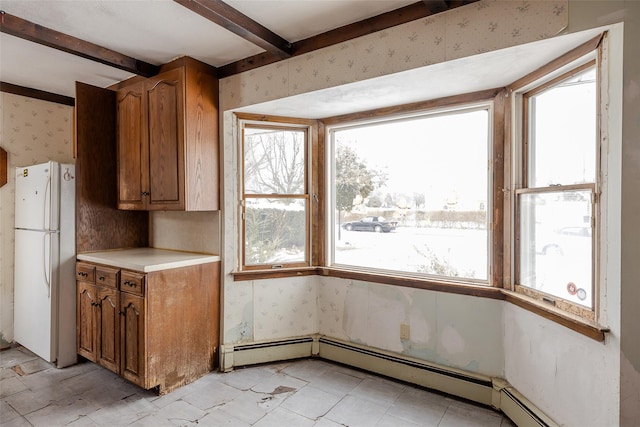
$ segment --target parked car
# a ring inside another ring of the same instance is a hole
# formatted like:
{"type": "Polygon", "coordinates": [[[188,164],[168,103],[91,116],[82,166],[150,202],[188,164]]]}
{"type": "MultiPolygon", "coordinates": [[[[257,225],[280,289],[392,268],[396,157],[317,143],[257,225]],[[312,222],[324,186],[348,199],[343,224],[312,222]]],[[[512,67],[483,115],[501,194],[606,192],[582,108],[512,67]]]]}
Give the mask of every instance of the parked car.
{"type": "Polygon", "coordinates": [[[348,231],[354,230],[355,231],[389,232],[395,230],[397,226],[397,221],[390,221],[381,216],[369,216],[361,219],[357,221],[347,222],[342,224],[342,228],[348,231]]]}

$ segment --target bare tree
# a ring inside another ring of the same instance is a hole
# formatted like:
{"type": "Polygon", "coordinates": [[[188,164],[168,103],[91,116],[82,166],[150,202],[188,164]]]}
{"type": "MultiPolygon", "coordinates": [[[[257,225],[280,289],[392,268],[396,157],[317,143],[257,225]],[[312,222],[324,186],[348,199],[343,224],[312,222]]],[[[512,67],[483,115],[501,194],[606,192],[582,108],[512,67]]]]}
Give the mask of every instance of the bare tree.
{"type": "Polygon", "coordinates": [[[306,133],[300,130],[262,129],[247,134],[244,141],[244,192],[247,203],[245,210],[245,256],[248,263],[262,264],[275,261],[282,251],[290,249],[295,253],[301,252],[300,246],[304,247],[305,219],[304,205],[301,198],[305,192],[306,133]]]}
{"type": "Polygon", "coordinates": [[[288,131],[268,131],[264,133],[250,135],[245,140],[245,157],[244,161],[245,193],[258,194],[300,194],[304,192],[305,184],[305,133],[301,131],[288,131]]]}

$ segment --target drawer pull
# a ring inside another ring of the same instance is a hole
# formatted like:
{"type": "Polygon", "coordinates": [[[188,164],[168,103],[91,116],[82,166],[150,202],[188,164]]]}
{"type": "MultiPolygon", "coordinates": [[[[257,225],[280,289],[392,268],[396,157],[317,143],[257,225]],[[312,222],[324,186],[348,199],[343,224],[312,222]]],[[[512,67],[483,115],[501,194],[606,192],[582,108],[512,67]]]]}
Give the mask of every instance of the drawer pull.
{"type": "Polygon", "coordinates": [[[88,277],[88,273],[84,272],[78,272],[78,275],[82,277],[88,277]]]}
{"type": "Polygon", "coordinates": [[[136,282],[132,282],[132,281],[125,280],[124,282],[124,286],[125,285],[132,287],[137,287],[137,286],[136,282]]]}
{"type": "Polygon", "coordinates": [[[104,276],[100,276],[99,275],[98,280],[103,281],[105,280],[105,277],[104,276]]]}

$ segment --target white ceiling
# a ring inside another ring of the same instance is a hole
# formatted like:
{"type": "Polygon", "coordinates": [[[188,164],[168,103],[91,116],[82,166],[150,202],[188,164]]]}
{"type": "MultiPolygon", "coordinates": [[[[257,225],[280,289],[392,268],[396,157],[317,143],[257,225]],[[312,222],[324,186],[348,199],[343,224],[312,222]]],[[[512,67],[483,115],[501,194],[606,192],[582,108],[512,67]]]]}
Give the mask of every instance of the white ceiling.
{"type": "MultiPolygon", "coordinates": [[[[96,44],[159,66],[181,56],[187,55],[217,67],[260,53],[262,49],[171,0],[0,0],[0,10],[40,25],[96,44]]],[[[587,40],[595,34],[594,30],[471,57],[303,95],[253,106],[248,110],[261,114],[300,115],[301,110],[309,118],[326,117],[374,108],[435,98],[503,86],[587,40]]],[[[72,97],[75,97],[75,81],[103,87],[122,81],[133,74],[5,34],[0,34],[0,81],[72,97]]],[[[229,5],[291,42],[300,40],[410,4],[417,0],[225,0],[229,5]]]]}

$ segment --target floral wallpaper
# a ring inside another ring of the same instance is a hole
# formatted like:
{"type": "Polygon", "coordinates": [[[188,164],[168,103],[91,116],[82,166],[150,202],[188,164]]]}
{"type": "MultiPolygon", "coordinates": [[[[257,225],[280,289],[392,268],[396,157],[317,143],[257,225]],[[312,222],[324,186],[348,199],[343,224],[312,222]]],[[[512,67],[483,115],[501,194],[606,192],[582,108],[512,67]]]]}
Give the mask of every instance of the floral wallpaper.
{"type": "Polygon", "coordinates": [[[0,344],[3,348],[13,340],[13,305],[14,211],[15,183],[13,173],[15,167],[33,165],[51,160],[73,164],[73,107],[6,93],[0,93],[0,146],[8,152],[8,183],[0,189],[0,335],[0,344]]]}
{"type": "MultiPolygon", "coordinates": [[[[224,328],[223,340],[224,344],[299,336],[320,332],[337,338],[357,340],[388,349],[403,350],[403,344],[395,341],[381,342],[359,333],[358,320],[346,314],[357,312],[356,296],[361,295],[381,306],[383,310],[397,310],[397,304],[384,308],[388,298],[405,298],[402,292],[380,298],[376,287],[330,278],[304,277],[264,281],[234,282],[231,273],[238,264],[238,161],[236,124],[230,110],[272,100],[337,86],[552,37],[565,29],[568,23],[568,0],[482,0],[447,12],[392,28],[223,79],[220,83],[220,108],[223,113],[224,168],[223,191],[224,199],[222,249],[223,260],[224,328]]],[[[404,349],[427,357],[429,351],[437,353],[443,342],[454,342],[458,328],[441,330],[448,337],[440,337],[440,341],[432,340],[422,349],[404,349]]],[[[422,310],[433,303],[427,297],[420,306],[422,310]]],[[[424,336],[435,332],[425,325],[424,336]]],[[[460,360],[460,365],[466,366],[472,362],[460,360]]],[[[396,337],[395,328],[389,335],[396,337]]],[[[423,298],[420,292],[414,299],[423,298]]]]}

